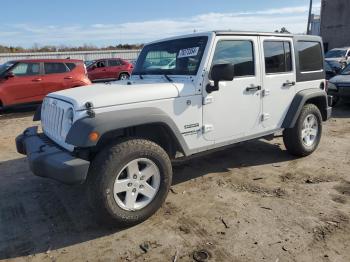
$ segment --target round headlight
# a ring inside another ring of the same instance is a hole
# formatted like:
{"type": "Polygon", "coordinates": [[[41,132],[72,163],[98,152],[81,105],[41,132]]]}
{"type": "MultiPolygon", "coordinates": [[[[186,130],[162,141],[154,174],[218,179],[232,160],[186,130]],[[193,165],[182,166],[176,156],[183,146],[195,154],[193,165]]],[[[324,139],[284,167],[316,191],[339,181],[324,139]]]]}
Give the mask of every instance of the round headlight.
{"type": "Polygon", "coordinates": [[[71,124],[72,126],[74,119],[74,112],[72,108],[69,108],[66,113],[66,119],[68,120],[69,124],[71,124]]]}

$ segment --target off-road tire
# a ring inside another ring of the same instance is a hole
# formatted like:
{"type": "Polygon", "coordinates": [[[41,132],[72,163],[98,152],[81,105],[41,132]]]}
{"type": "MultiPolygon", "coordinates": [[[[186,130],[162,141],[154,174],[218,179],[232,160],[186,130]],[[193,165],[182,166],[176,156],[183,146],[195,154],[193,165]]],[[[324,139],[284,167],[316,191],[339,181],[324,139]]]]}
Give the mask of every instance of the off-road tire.
{"type": "Polygon", "coordinates": [[[302,109],[294,127],[293,128],[285,129],[283,133],[283,139],[285,146],[290,154],[300,157],[304,157],[309,155],[313,153],[317,148],[320,142],[322,134],[322,117],[320,111],[316,105],[312,104],[306,104],[302,109]],[[303,142],[302,135],[301,135],[303,124],[306,118],[310,114],[314,115],[318,123],[318,133],[314,142],[311,146],[306,146],[303,142]]]}
{"type": "Polygon", "coordinates": [[[172,168],[170,159],[166,152],[158,145],[148,140],[140,139],[129,139],[106,148],[99,153],[92,162],[89,172],[87,182],[87,194],[88,200],[93,212],[98,215],[98,220],[108,224],[122,227],[135,225],[140,223],[147,219],[151,216],[161,207],[165,200],[172,182],[172,168]],[[160,171],[160,184],[159,189],[153,200],[147,206],[140,210],[134,211],[128,211],[121,208],[114,199],[113,192],[114,183],[117,176],[126,164],[133,160],[139,158],[147,158],[154,162],[160,171]]]}

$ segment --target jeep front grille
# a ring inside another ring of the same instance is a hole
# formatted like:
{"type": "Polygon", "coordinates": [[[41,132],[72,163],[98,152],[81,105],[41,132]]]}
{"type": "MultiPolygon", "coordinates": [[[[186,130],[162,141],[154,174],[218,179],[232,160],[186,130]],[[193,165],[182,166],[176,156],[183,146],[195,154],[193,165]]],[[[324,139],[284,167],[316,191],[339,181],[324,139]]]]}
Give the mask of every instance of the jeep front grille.
{"type": "Polygon", "coordinates": [[[63,119],[65,111],[63,108],[62,108],[54,101],[50,103],[50,101],[46,100],[43,104],[41,119],[42,121],[42,126],[45,133],[49,135],[49,136],[58,140],[62,140],[62,135],[61,137],[63,119]]]}

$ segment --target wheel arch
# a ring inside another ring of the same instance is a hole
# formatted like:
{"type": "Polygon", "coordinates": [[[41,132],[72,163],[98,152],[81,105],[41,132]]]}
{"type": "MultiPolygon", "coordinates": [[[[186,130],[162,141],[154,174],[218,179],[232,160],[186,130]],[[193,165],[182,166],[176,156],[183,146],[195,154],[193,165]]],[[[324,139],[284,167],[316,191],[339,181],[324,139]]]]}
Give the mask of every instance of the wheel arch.
{"type": "Polygon", "coordinates": [[[299,116],[302,109],[305,104],[313,104],[317,106],[320,111],[322,116],[322,120],[325,121],[328,119],[328,113],[327,111],[328,107],[328,103],[327,94],[323,90],[319,89],[309,89],[298,92],[292,102],[284,120],[281,128],[293,128],[299,116]]]}
{"type": "Polygon", "coordinates": [[[136,137],[148,139],[158,143],[168,152],[170,156],[174,156],[174,152],[179,151],[185,155],[189,151],[186,143],[180,131],[172,119],[159,109],[155,108],[142,108],[138,109],[123,110],[116,112],[109,112],[98,114],[93,118],[88,117],[81,119],[74,123],[66,138],[66,142],[79,148],[93,148],[97,149],[109,143],[118,139],[130,137],[136,137]],[[101,136],[97,142],[93,142],[89,140],[89,134],[92,132],[96,132],[101,136]]]}

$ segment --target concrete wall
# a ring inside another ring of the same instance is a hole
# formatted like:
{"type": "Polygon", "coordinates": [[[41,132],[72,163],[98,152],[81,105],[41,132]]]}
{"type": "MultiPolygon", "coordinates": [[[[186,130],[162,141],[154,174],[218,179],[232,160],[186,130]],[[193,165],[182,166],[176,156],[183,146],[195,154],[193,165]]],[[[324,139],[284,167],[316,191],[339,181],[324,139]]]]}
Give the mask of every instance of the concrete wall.
{"type": "Polygon", "coordinates": [[[330,49],[338,47],[350,46],[350,0],[322,0],[321,19],[321,35],[325,44],[326,48],[330,49]]]}
{"type": "Polygon", "coordinates": [[[137,58],[140,50],[109,50],[105,51],[92,51],[70,52],[58,52],[36,53],[0,53],[0,64],[4,63],[11,60],[30,59],[63,59],[67,58],[85,60],[83,61],[90,60],[95,60],[103,58],[121,58],[127,60],[133,60],[137,58]]]}

